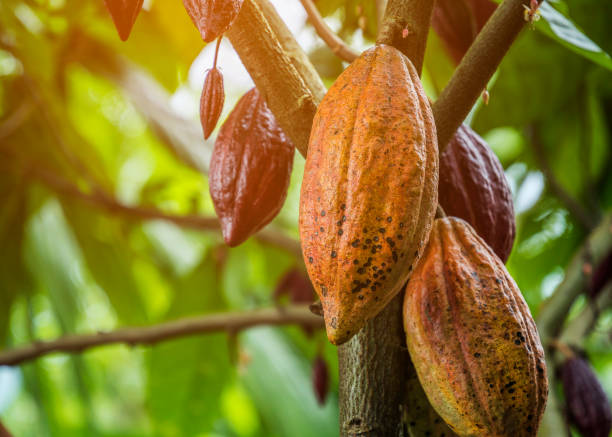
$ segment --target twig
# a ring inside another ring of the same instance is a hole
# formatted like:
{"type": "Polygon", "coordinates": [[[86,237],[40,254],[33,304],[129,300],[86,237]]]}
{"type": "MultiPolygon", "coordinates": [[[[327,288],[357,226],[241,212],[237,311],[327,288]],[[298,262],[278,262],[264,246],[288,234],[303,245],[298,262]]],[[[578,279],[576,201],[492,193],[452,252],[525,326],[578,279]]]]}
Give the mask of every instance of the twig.
{"type": "Polygon", "coordinates": [[[433,110],[436,123],[440,154],[444,151],[448,143],[475,103],[515,39],[525,25],[524,14],[524,5],[529,5],[529,0],[505,0],[498,7],[479,34],[461,61],[447,85],[433,106],[433,110]]]}
{"type": "Polygon", "coordinates": [[[227,331],[234,333],[252,327],[262,325],[287,325],[294,324],[319,328],[323,327],[323,318],[313,315],[306,306],[289,306],[280,308],[269,308],[243,312],[209,314],[201,316],[181,319],[146,327],[137,327],[125,328],[113,331],[81,335],[69,335],[52,341],[40,342],[0,352],[0,365],[6,365],[13,366],[46,355],[57,352],[78,353],[90,348],[109,344],[124,343],[131,346],[138,345],[149,345],[162,341],[199,334],[227,331]]]}
{"type": "Polygon", "coordinates": [[[389,0],[387,4],[383,21],[376,43],[392,45],[406,55],[412,62],[419,73],[421,72],[434,2],[434,0],[389,0]]]}
{"type": "Polygon", "coordinates": [[[561,200],[570,212],[581,224],[584,228],[590,231],[594,228],[596,224],[595,219],[582,205],[563,188],[556,178],[548,160],[537,128],[534,125],[529,130],[529,136],[530,136],[535,158],[547,181],[549,187],[553,194],[561,200]]]}
{"type": "Polygon", "coordinates": [[[322,18],[312,0],[300,0],[307,13],[310,20],[317,33],[324,41],[333,52],[335,54],[342,59],[348,62],[352,62],[360,55],[350,47],[339,37],[332,31],[322,18]]]}

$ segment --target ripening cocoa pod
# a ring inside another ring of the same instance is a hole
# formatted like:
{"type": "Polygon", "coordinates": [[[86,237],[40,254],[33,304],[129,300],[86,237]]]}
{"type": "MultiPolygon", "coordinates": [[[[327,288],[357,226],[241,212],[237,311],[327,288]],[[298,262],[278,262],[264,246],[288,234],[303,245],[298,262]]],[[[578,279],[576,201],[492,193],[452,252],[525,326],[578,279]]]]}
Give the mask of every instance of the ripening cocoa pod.
{"type": "Polygon", "coordinates": [[[425,436],[440,437],[455,437],[456,435],[448,426],[432,407],[419,381],[414,367],[411,362],[407,369],[407,382],[404,419],[408,432],[408,437],[421,437],[425,436]]]}
{"type": "Polygon", "coordinates": [[[212,153],[209,175],[209,186],[215,209],[220,220],[223,236],[228,245],[235,246],[241,243],[272,220],[280,210],[286,197],[293,163],[294,147],[279,126],[257,89],[253,88],[241,98],[221,128],[212,153]]]}
{"type": "Polygon", "coordinates": [[[438,169],[437,142],[432,112],[417,73],[408,58],[391,46],[378,45],[366,51],[342,73],[324,97],[314,117],[301,191],[299,223],[303,254],[310,278],[322,302],[328,338],[334,344],[342,344],[352,337],[368,320],[376,315],[401,290],[428,237],[437,206],[438,169]]]}
{"type": "Polygon", "coordinates": [[[452,217],[435,220],[428,244],[406,287],[403,314],[408,348],[420,382],[432,406],[458,436],[536,436],[547,398],[548,386],[543,350],[534,321],[518,288],[498,257],[464,220],[452,217]]]}
{"type": "Polygon", "coordinates": [[[313,366],[313,370],[312,377],[314,394],[317,401],[319,405],[323,406],[325,402],[329,389],[329,377],[327,364],[322,355],[318,354],[314,361],[313,366]]]}
{"type": "Polygon", "coordinates": [[[468,222],[495,252],[502,261],[506,262],[512,248],[516,232],[512,194],[507,182],[502,165],[499,160],[482,138],[466,125],[461,125],[440,158],[439,202],[447,215],[461,218],[468,222]]]}
{"type": "Polygon", "coordinates": [[[221,114],[223,108],[225,96],[223,82],[223,77],[218,68],[214,67],[207,73],[204,83],[200,101],[200,118],[203,129],[205,139],[208,139],[215,127],[221,114]]]}
{"type": "Polygon", "coordinates": [[[561,366],[561,376],[569,422],[574,425],[584,437],[608,437],[612,428],[612,413],[609,400],[600,383],[587,361],[578,356],[567,359],[561,366]]]}
{"type": "Polygon", "coordinates": [[[121,40],[126,41],[129,36],[138,15],[142,8],[143,0],[105,0],[105,4],[112,18],[121,40]]]}
{"type": "Polygon", "coordinates": [[[227,30],[237,16],[242,6],[244,0],[183,0],[184,6],[195,25],[201,33],[202,39],[206,42],[212,41],[227,30]]]}
{"type": "Polygon", "coordinates": [[[454,61],[458,64],[472,43],[475,38],[497,6],[496,3],[490,0],[436,0],[433,11],[432,18],[432,26],[444,43],[454,61]]]}

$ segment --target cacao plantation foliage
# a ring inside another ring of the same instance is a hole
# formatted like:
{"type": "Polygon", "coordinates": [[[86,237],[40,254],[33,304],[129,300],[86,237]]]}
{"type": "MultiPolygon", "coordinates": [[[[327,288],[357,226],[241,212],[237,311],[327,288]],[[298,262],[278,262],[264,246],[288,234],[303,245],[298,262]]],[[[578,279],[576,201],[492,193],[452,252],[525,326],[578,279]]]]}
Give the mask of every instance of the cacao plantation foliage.
{"type": "MultiPolygon", "coordinates": [[[[435,104],[466,52],[501,0],[435,0],[422,68],[391,44],[374,46],[387,0],[0,0],[0,436],[201,437],[336,437],[342,427],[342,384],[337,345],[348,341],[396,295],[405,296],[402,348],[408,357],[403,376],[402,436],[608,436],[612,425],[612,44],[612,3],[606,0],[525,1],[520,20],[526,24],[448,147],[435,140],[435,104]],[[270,104],[273,89],[258,88],[262,75],[281,71],[311,85],[309,61],[329,92],[319,104],[305,160],[304,147],[285,121],[294,117],[303,131],[303,113],[314,100],[306,94],[270,104]],[[285,29],[302,47],[292,46],[288,37],[273,41],[254,34],[238,39],[244,13],[269,17],[270,28],[285,29]],[[321,38],[321,19],[306,10],[314,8],[337,38],[321,38]],[[44,350],[46,342],[59,339],[64,351],[44,350]],[[229,40],[251,44],[234,49],[229,40]],[[260,48],[275,57],[257,57],[260,48]]],[[[410,40],[416,30],[405,24],[398,40],[410,40]]]]}

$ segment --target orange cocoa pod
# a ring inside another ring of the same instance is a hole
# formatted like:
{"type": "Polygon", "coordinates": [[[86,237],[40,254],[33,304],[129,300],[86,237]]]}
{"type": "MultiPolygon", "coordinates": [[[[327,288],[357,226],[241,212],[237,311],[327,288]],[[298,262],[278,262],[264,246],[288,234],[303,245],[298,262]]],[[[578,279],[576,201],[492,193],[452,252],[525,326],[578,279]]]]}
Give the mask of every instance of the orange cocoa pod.
{"type": "Polygon", "coordinates": [[[432,112],[417,73],[408,58],[391,46],[378,45],[366,51],[341,74],[321,102],[314,118],[301,192],[299,222],[303,254],[309,275],[322,303],[328,338],[333,344],[341,344],[349,339],[396,295],[404,284],[428,236],[437,206],[438,168],[438,149],[432,112]]]}
{"type": "Polygon", "coordinates": [[[439,202],[447,215],[458,217],[467,221],[496,253],[503,262],[507,261],[513,245],[516,232],[514,209],[512,195],[505,176],[503,168],[497,157],[481,137],[466,125],[461,125],[440,158],[439,202]]]}
{"type": "Polygon", "coordinates": [[[195,25],[199,30],[204,41],[209,42],[213,40],[228,30],[234,20],[237,16],[242,6],[244,0],[183,0],[184,6],[195,25]]]}
{"type": "Polygon", "coordinates": [[[209,138],[217,123],[223,108],[225,96],[223,82],[223,77],[218,68],[214,67],[207,73],[204,83],[200,101],[200,117],[205,139],[209,138]]]}
{"type": "Polygon", "coordinates": [[[435,220],[428,244],[406,288],[403,313],[408,348],[420,382],[432,406],[454,432],[461,436],[536,436],[547,398],[548,386],[544,353],[533,318],[517,286],[497,256],[466,222],[457,218],[448,217],[435,220]]]}
{"type": "Polygon", "coordinates": [[[110,13],[121,40],[126,41],[129,36],[138,15],[142,8],[143,0],[105,0],[105,5],[110,13]]]}
{"type": "Polygon", "coordinates": [[[235,246],[241,243],[272,220],[280,210],[286,197],[293,163],[294,146],[281,129],[257,89],[253,88],[241,98],[221,128],[212,153],[209,175],[209,186],[215,209],[220,220],[224,239],[228,245],[235,246]]]}

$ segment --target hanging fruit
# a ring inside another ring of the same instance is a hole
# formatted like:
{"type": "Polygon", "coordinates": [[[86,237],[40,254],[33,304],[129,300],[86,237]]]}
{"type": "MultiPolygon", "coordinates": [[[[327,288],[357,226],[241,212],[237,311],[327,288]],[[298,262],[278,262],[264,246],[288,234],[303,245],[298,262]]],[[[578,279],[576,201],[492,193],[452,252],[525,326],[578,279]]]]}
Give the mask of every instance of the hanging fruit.
{"type": "Polygon", "coordinates": [[[329,379],[327,363],[321,354],[318,353],[313,363],[312,378],[314,394],[317,401],[320,406],[324,406],[329,390],[329,379]]]}
{"type": "Polygon", "coordinates": [[[220,220],[224,239],[229,246],[237,246],[268,223],[278,214],[286,197],[293,163],[294,147],[279,126],[257,89],[253,88],[241,98],[221,128],[212,153],[209,176],[210,191],[216,212],[220,220]]]}
{"type": "Polygon", "coordinates": [[[437,206],[438,160],[436,133],[431,109],[417,73],[408,58],[391,46],[378,45],[365,52],[342,73],[330,89],[319,106],[313,122],[301,192],[299,225],[304,259],[312,282],[322,302],[328,337],[333,344],[341,344],[349,339],[396,295],[404,284],[428,236],[437,206]]]}
{"type": "Polygon", "coordinates": [[[461,125],[440,158],[439,202],[447,215],[461,218],[468,222],[496,253],[503,262],[507,261],[513,245],[516,232],[512,194],[507,182],[502,165],[496,156],[482,138],[466,125],[461,125]]]}
{"type": "Polygon", "coordinates": [[[115,26],[122,41],[126,41],[129,36],[138,15],[142,8],[143,0],[104,0],[107,8],[110,13],[115,26]]]}
{"type": "Polygon", "coordinates": [[[221,37],[219,37],[216,45],[212,70],[211,68],[206,75],[200,100],[200,117],[205,139],[209,138],[217,123],[222,111],[225,98],[223,80],[223,76],[217,67],[217,61],[219,48],[221,41],[221,37]]]}
{"type": "Polygon", "coordinates": [[[519,290],[503,264],[466,221],[456,218],[447,217],[435,220],[429,243],[406,288],[403,315],[408,348],[420,382],[431,404],[452,430],[460,436],[536,436],[547,398],[548,386],[543,350],[534,321],[519,290]]]}
{"type": "Polygon", "coordinates": [[[234,20],[237,16],[243,3],[243,0],[183,0],[184,6],[195,25],[200,32],[203,40],[206,42],[210,42],[228,30],[234,20]]]}

